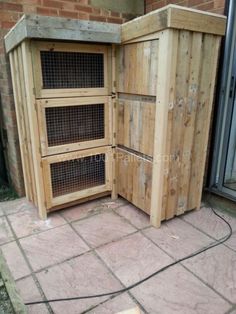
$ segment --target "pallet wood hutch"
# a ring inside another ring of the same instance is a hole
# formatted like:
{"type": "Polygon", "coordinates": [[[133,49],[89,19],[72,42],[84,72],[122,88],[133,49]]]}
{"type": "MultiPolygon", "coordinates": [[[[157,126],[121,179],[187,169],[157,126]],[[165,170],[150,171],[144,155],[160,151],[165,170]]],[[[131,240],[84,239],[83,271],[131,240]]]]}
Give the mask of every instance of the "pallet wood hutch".
{"type": "Polygon", "coordinates": [[[168,219],[200,206],[207,147],[220,41],[225,32],[226,17],[176,6],[170,5],[121,25],[29,15],[24,16],[5,37],[6,50],[9,54],[13,84],[26,193],[27,198],[37,206],[41,217],[46,218],[48,212],[79,202],[109,194],[114,198],[120,195],[150,215],[152,224],[160,227],[161,220],[168,219]]]}

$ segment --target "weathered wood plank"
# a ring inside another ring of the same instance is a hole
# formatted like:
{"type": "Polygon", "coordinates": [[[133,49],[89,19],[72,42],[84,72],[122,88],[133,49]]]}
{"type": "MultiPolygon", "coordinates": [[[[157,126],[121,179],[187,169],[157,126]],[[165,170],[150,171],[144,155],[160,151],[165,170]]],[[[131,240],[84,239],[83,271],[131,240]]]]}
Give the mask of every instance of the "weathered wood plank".
{"type": "Polygon", "coordinates": [[[118,101],[118,129],[117,144],[139,152],[146,155],[153,157],[154,128],[155,122],[155,98],[149,97],[141,97],[132,99],[131,96],[127,97],[120,95],[118,101]]]}
{"type": "Polygon", "coordinates": [[[180,170],[178,190],[178,203],[177,214],[180,214],[184,212],[188,209],[188,194],[191,171],[192,154],[192,150],[194,141],[194,135],[196,115],[197,106],[198,102],[199,90],[199,75],[201,70],[202,56],[202,33],[198,33],[194,32],[192,35],[192,44],[190,54],[189,80],[186,104],[184,111],[183,123],[182,126],[183,130],[182,141],[183,141],[182,146],[181,169],[180,170]]]}
{"type": "Polygon", "coordinates": [[[8,52],[18,45],[19,43],[28,38],[58,40],[79,41],[92,42],[115,43],[120,43],[120,25],[116,24],[92,21],[81,20],[58,17],[52,17],[36,15],[24,15],[22,18],[5,37],[6,52],[8,52]]]}
{"type": "Polygon", "coordinates": [[[172,218],[175,214],[178,207],[178,189],[181,181],[180,175],[182,164],[183,137],[184,125],[184,116],[185,108],[187,105],[187,96],[189,77],[190,54],[192,35],[189,31],[181,31],[179,33],[177,53],[177,57],[176,78],[175,97],[173,105],[172,121],[170,122],[172,126],[171,135],[171,145],[169,155],[169,169],[168,188],[167,192],[168,198],[166,212],[166,219],[172,218]]]}
{"type": "Polygon", "coordinates": [[[47,188],[47,185],[44,185],[42,168],[41,167],[41,158],[40,141],[38,125],[37,114],[35,105],[36,99],[35,101],[35,96],[33,93],[33,83],[32,62],[30,49],[29,42],[25,41],[22,44],[22,54],[24,74],[24,79],[26,87],[26,104],[29,116],[29,123],[31,138],[32,152],[34,168],[35,181],[36,185],[37,197],[37,201],[39,212],[39,214],[42,219],[46,219],[47,214],[46,210],[45,197],[45,193],[44,189],[47,188]]]}
{"type": "Polygon", "coordinates": [[[179,29],[181,30],[184,29],[192,31],[221,35],[225,35],[226,25],[226,17],[222,15],[206,12],[201,11],[171,4],[167,6],[157,10],[151,12],[141,17],[139,17],[129,22],[125,23],[121,26],[121,42],[124,43],[130,40],[144,36],[149,35],[153,33],[161,31],[168,28],[179,29]]]}
{"type": "Polygon", "coordinates": [[[170,137],[168,135],[169,128],[171,124],[169,116],[173,107],[175,92],[175,81],[177,57],[178,31],[174,30],[166,30],[161,33],[159,41],[159,60],[157,69],[158,71],[157,77],[158,77],[156,89],[157,91],[155,121],[154,150],[152,181],[151,200],[151,221],[154,226],[159,227],[161,222],[162,217],[165,210],[163,202],[163,196],[165,192],[165,188],[164,186],[165,182],[168,178],[168,161],[170,157],[168,153],[169,141],[170,137]]]}
{"type": "Polygon", "coordinates": [[[208,34],[205,34],[203,38],[202,65],[200,77],[200,81],[199,94],[196,117],[194,137],[194,142],[192,150],[191,177],[190,175],[188,198],[188,209],[198,208],[200,207],[203,183],[207,149],[208,144],[210,120],[212,109],[213,97],[214,91],[219,49],[220,41],[220,37],[208,34]]]}
{"type": "Polygon", "coordinates": [[[117,60],[117,91],[121,93],[128,93],[140,95],[156,96],[156,90],[157,74],[156,67],[158,60],[158,40],[154,40],[150,41],[129,44],[122,46],[118,47],[117,60]]]}
{"type": "Polygon", "coordinates": [[[118,194],[125,198],[136,206],[141,209],[147,213],[150,213],[151,201],[151,194],[152,172],[152,162],[137,155],[120,148],[116,148],[116,154],[117,164],[118,180],[117,184],[118,194]]]}

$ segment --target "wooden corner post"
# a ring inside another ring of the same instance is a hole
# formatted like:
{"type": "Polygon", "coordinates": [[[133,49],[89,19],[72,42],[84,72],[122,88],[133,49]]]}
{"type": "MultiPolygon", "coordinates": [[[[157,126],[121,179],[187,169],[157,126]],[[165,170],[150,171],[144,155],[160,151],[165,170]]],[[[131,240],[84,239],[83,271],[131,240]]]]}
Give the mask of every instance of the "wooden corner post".
{"type": "Polygon", "coordinates": [[[160,33],[159,41],[159,53],[157,73],[157,83],[155,125],[154,143],[153,166],[152,178],[151,201],[151,207],[150,216],[151,224],[156,227],[160,226],[163,214],[165,210],[163,206],[166,182],[168,178],[169,166],[169,161],[170,157],[168,152],[169,142],[170,123],[169,122],[173,106],[175,94],[175,80],[177,60],[178,30],[166,29],[160,33]]]}

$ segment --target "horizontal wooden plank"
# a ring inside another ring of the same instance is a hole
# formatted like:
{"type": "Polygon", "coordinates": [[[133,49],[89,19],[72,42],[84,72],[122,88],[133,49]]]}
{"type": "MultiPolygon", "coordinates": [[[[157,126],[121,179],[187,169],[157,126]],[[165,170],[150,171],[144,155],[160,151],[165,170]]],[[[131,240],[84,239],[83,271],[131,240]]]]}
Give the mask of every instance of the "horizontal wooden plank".
{"type": "Polygon", "coordinates": [[[184,29],[193,31],[213,34],[220,35],[224,35],[226,28],[226,17],[222,15],[207,12],[170,4],[163,8],[153,11],[146,15],[135,19],[122,25],[121,28],[121,42],[123,43],[133,39],[153,33],[158,32],[167,28],[184,29]]]}
{"type": "Polygon", "coordinates": [[[189,9],[182,10],[177,7],[172,7],[170,10],[170,15],[168,27],[173,28],[180,29],[184,29],[199,32],[212,34],[219,35],[224,35],[226,30],[226,17],[220,15],[216,15],[207,13],[205,14],[201,11],[189,9]]]}
{"type": "Polygon", "coordinates": [[[35,15],[24,15],[9,33],[5,37],[5,41],[6,51],[8,52],[18,45],[21,42],[27,38],[59,40],[80,41],[94,42],[111,43],[120,43],[120,25],[111,23],[98,22],[64,18],[60,17],[52,17],[35,15]]]}

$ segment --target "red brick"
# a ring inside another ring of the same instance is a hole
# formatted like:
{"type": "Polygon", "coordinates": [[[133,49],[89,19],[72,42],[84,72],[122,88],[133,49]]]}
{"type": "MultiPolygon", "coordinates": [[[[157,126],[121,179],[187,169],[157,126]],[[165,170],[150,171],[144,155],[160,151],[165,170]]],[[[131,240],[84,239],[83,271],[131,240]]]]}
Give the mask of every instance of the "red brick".
{"type": "Polygon", "coordinates": [[[92,9],[92,13],[96,15],[100,15],[101,13],[101,12],[100,8],[95,7],[97,8],[93,7],[92,9]]]}
{"type": "Polygon", "coordinates": [[[85,20],[89,20],[89,14],[85,12],[78,12],[78,18],[81,19],[85,20]]]}
{"type": "Polygon", "coordinates": [[[56,9],[48,8],[38,7],[36,11],[37,11],[38,14],[40,14],[48,16],[56,16],[58,15],[58,11],[56,9]]]}
{"type": "Polygon", "coordinates": [[[224,14],[224,7],[220,8],[217,8],[210,10],[210,12],[218,14],[224,14]]]}
{"type": "Polygon", "coordinates": [[[62,9],[63,5],[62,2],[54,0],[43,0],[43,6],[55,8],[62,9]]]}
{"type": "Polygon", "coordinates": [[[210,2],[201,4],[194,7],[195,8],[199,10],[209,11],[213,9],[214,9],[214,2],[212,1],[210,2]]]}
{"type": "Polygon", "coordinates": [[[77,2],[83,5],[89,5],[89,3],[90,5],[89,0],[77,0],[77,2]]]}
{"type": "Polygon", "coordinates": [[[152,4],[152,10],[154,10],[164,7],[166,5],[166,1],[165,0],[161,0],[159,1],[158,1],[152,4]]]}
{"type": "Polygon", "coordinates": [[[146,5],[145,10],[146,8],[146,13],[148,13],[152,11],[152,5],[146,5]]]}
{"type": "Polygon", "coordinates": [[[101,9],[101,15],[104,16],[110,16],[110,11],[105,9],[101,9]]]}
{"type": "Polygon", "coordinates": [[[36,12],[36,6],[34,5],[23,5],[24,14],[25,13],[31,14],[36,12]]]}
{"type": "Polygon", "coordinates": [[[17,22],[19,18],[19,13],[15,12],[5,11],[0,11],[0,21],[13,21],[17,22]]]}
{"type": "Polygon", "coordinates": [[[99,16],[95,15],[90,15],[89,18],[90,20],[95,21],[106,22],[106,18],[104,17],[99,16]]]}
{"type": "Polygon", "coordinates": [[[214,0],[214,8],[221,8],[222,9],[223,8],[224,10],[225,6],[225,2],[227,1],[223,0],[214,0]]]}
{"type": "Polygon", "coordinates": [[[89,6],[80,5],[76,4],[75,6],[75,10],[82,11],[83,12],[92,13],[92,8],[89,6]]]}
{"type": "Polygon", "coordinates": [[[5,29],[11,29],[15,24],[15,22],[11,22],[3,21],[1,24],[2,28],[5,29]]]}
{"type": "Polygon", "coordinates": [[[78,18],[78,14],[77,12],[69,11],[62,10],[60,11],[59,12],[59,16],[69,18],[76,19],[78,18]]]}
{"type": "Polygon", "coordinates": [[[191,7],[201,4],[205,3],[209,0],[189,0],[188,2],[188,6],[191,7]]]}
{"type": "Polygon", "coordinates": [[[108,17],[107,20],[107,22],[112,23],[121,24],[122,22],[122,18],[120,18],[108,17]]]}
{"type": "Polygon", "coordinates": [[[22,12],[23,10],[23,6],[20,4],[11,3],[3,2],[2,5],[2,9],[5,10],[11,11],[22,12]]]}
{"type": "Polygon", "coordinates": [[[122,15],[118,12],[115,12],[111,11],[110,14],[112,17],[119,17],[122,15]]]}
{"type": "Polygon", "coordinates": [[[167,0],[166,2],[167,6],[169,4],[174,4],[178,5],[182,2],[184,1],[182,0],[167,0]]]}

